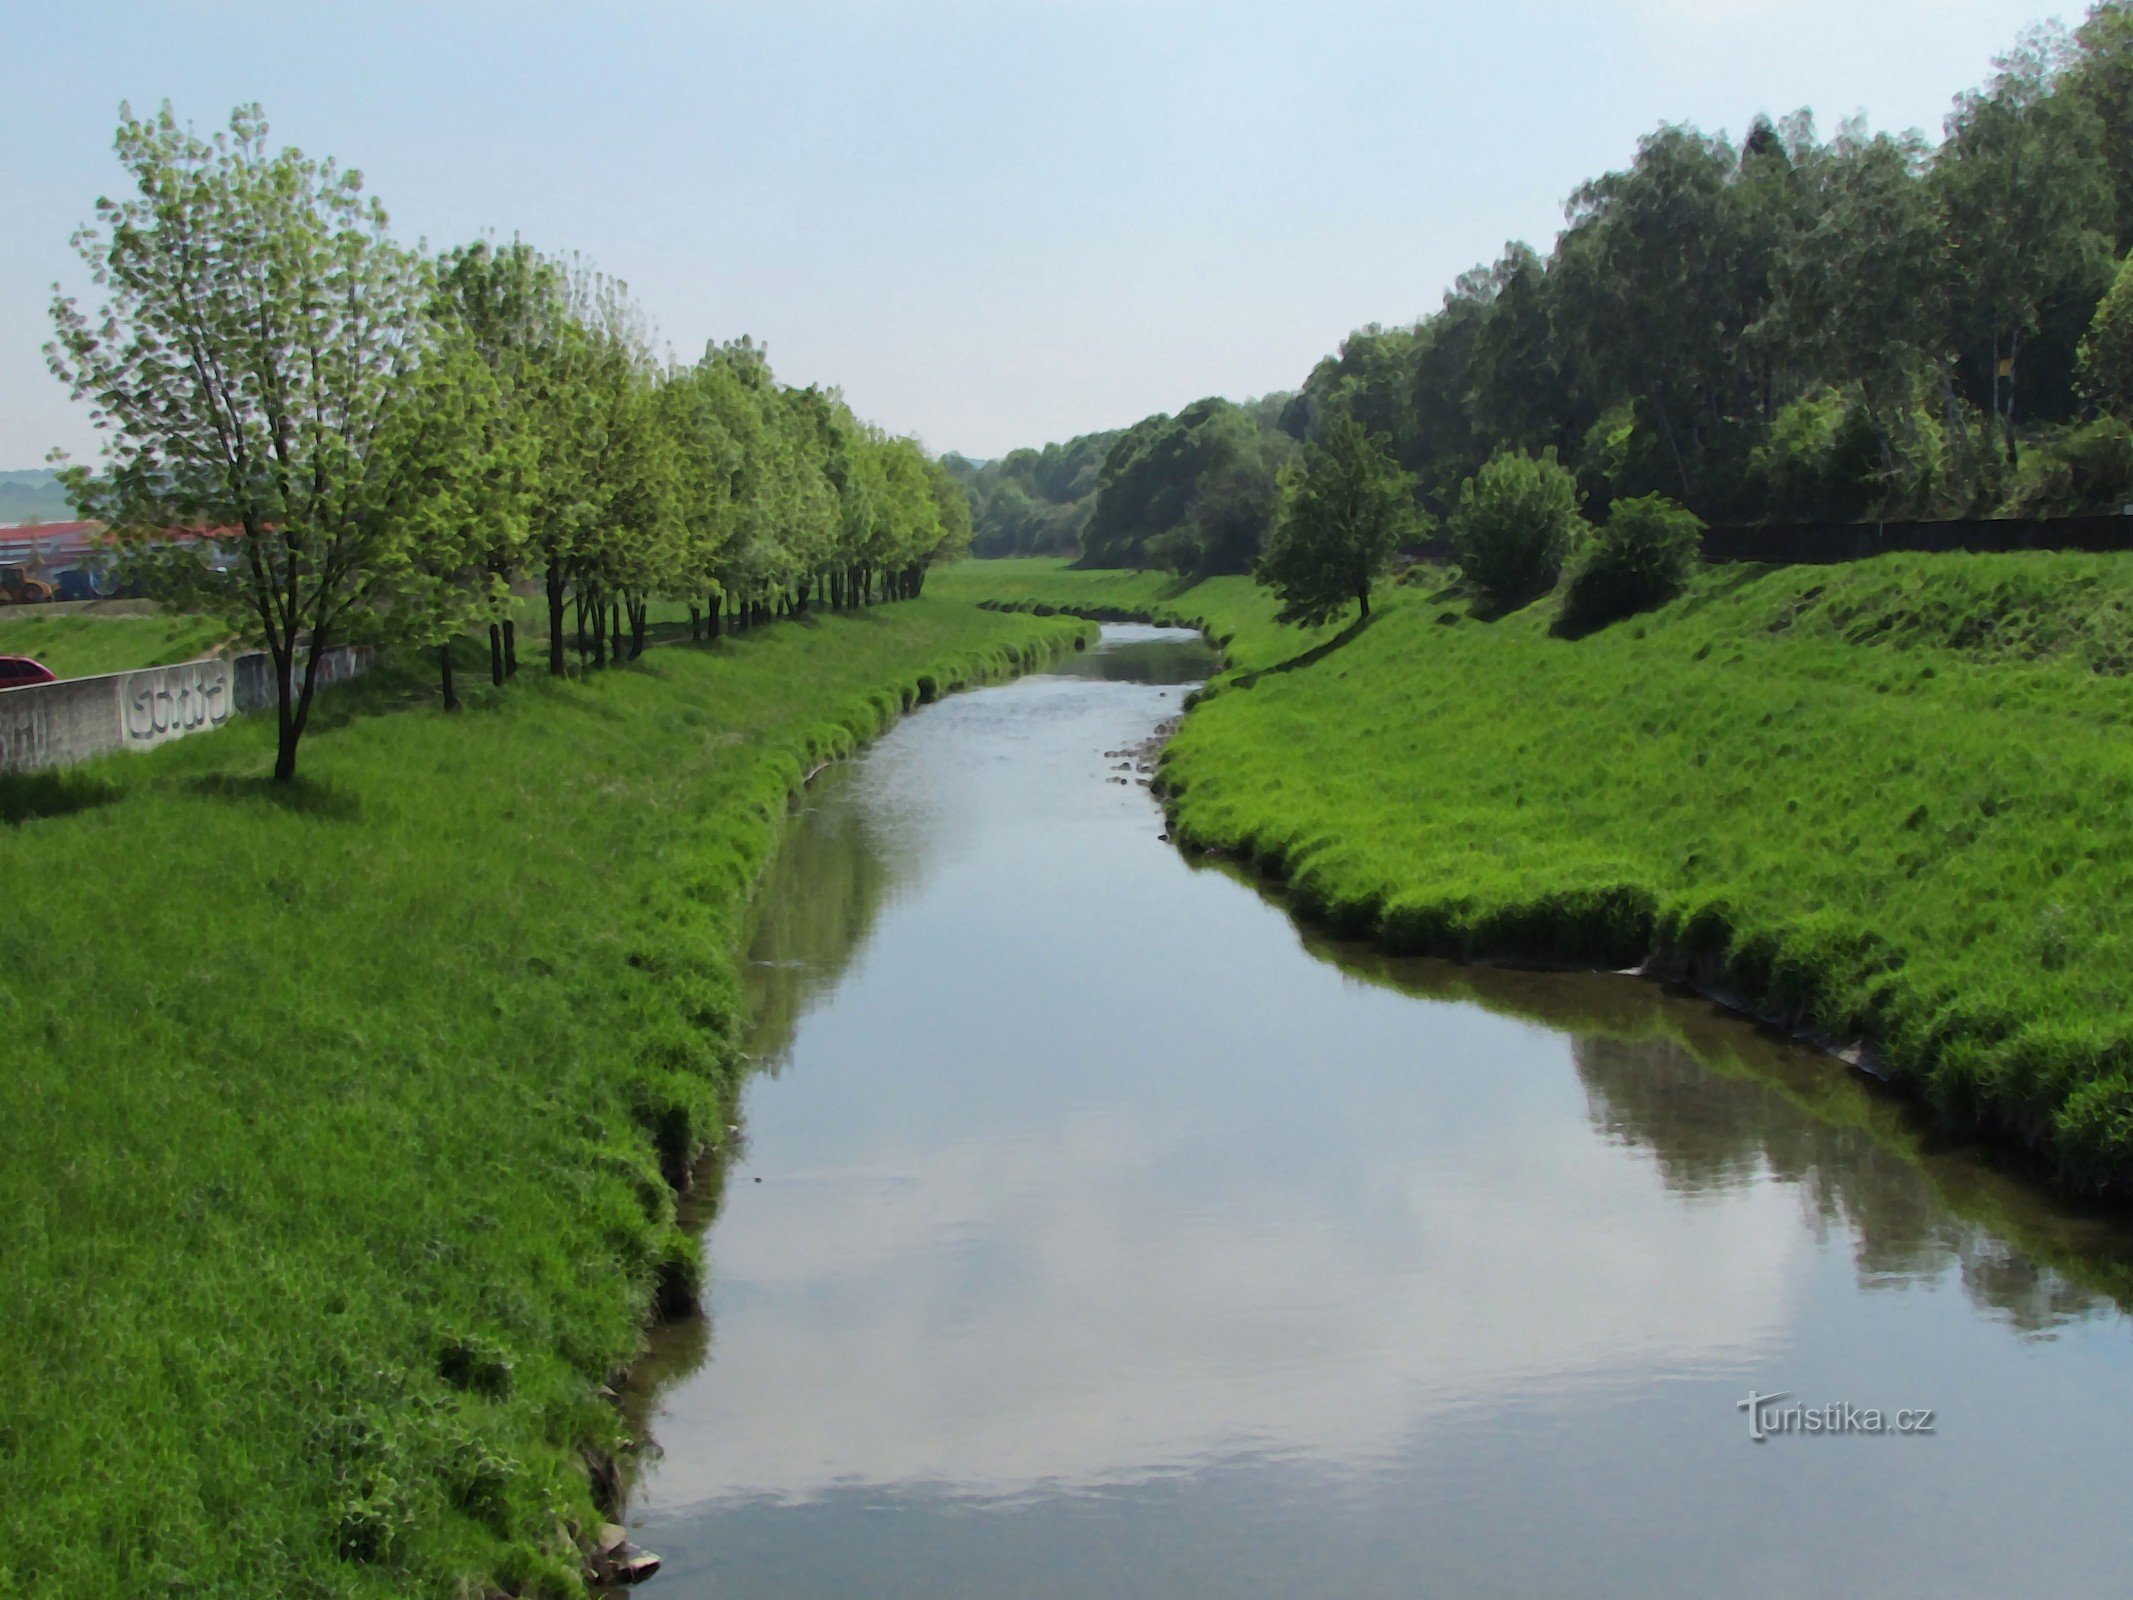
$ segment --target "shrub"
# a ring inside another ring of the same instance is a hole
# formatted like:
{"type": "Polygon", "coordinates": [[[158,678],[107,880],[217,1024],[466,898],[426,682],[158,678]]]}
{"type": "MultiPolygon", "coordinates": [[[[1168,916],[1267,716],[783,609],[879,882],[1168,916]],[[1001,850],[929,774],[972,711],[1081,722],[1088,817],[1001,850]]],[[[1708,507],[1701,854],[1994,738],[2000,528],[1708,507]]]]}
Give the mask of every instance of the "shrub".
{"type": "Polygon", "coordinates": [[[2098,306],[2078,353],[2079,379],[2084,392],[2102,411],[2122,417],[2133,415],[2133,257],[2121,263],[2110,288],[2098,306]]]}
{"type": "Polygon", "coordinates": [[[2105,417],[2091,422],[2045,433],[2025,448],[2005,495],[2004,508],[2012,514],[2034,516],[2067,515],[2090,511],[2115,511],[2133,496],[2133,427],[2117,417],[2105,417]]]}
{"type": "Polygon", "coordinates": [[[1604,525],[1575,561],[1565,596],[1560,626],[1564,632],[1584,632],[1665,602],[1681,590],[1698,558],[1703,524],[1694,514],[1662,495],[1647,495],[1615,502],[1604,525]]]}
{"type": "Polygon", "coordinates": [[[1564,563],[1588,527],[1579,513],[1576,482],[1551,449],[1538,458],[1520,453],[1499,453],[1462,485],[1459,504],[1451,522],[1451,543],[1466,580],[1493,608],[1504,609],[1544,592],[1556,583],[1564,563]]]}
{"type": "Polygon", "coordinates": [[[1790,403],[1778,411],[1765,438],[1751,452],[1750,469],[1760,484],[1760,498],[1771,512],[1783,517],[1845,520],[1866,512],[1885,492],[1880,442],[1866,413],[1847,396],[1826,391],[1790,403]]]}

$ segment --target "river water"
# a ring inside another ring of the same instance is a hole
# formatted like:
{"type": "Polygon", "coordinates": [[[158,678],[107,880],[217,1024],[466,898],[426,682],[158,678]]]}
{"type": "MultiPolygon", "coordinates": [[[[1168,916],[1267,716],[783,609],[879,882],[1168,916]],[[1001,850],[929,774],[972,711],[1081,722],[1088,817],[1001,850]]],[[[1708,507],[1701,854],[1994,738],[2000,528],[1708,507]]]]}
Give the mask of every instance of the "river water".
{"type": "Polygon", "coordinates": [[[633,1399],[660,1451],[631,1490],[631,1537],[665,1556],[654,1596],[834,1600],[972,1597],[2122,1595],[2130,1583],[2133,1251],[2124,1222],[2058,1208],[1966,1150],[1935,1149],[1901,1107],[1833,1063],[1689,998],[1628,978],[1507,973],[1388,958],[1316,939],[1240,876],[1182,858],[1121,752],[1173,713],[1210,658],[1190,634],[1121,626],[1067,667],[934,705],[813,786],[777,865],[753,953],[761,1071],[707,1194],[715,1203],[704,1316],[664,1331],[633,1399]],[[1774,1432],[1785,1407],[1848,1407],[1853,1429],[1930,1409],[1931,1432],[1774,1432]],[[1759,1443],[1741,1401],[1782,1392],[1759,1443]]]}

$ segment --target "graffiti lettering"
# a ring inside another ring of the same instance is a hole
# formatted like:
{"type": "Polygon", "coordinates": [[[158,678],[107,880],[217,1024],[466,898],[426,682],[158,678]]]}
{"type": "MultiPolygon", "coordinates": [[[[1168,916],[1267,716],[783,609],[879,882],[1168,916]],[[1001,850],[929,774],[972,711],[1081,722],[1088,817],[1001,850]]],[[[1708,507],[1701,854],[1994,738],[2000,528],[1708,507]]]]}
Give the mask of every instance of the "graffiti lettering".
{"type": "Polygon", "coordinates": [[[129,674],[122,699],[126,739],[137,744],[152,744],[222,725],[231,717],[230,673],[227,662],[209,661],[129,674]]]}

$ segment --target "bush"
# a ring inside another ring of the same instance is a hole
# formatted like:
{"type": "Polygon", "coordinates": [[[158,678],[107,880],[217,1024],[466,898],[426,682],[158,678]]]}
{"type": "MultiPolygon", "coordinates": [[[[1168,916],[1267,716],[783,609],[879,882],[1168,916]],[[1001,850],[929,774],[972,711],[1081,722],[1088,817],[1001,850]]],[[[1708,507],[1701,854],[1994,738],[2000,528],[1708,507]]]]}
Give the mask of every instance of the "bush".
{"type": "Polygon", "coordinates": [[[2099,409],[2120,417],[2133,416],[2133,256],[2119,267],[2110,289],[2099,304],[2078,351],[2078,370],[2082,390],[2099,409]]]}
{"type": "Polygon", "coordinates": [[[1750,469],[1760,483],[1761,500],[1772,514],[1788,518],[1848,520],[1869,510],[1886,490],[1879,439],[1864,411],[1846,396],[1826,391],[1785,405],[1773,419],[1768,434],[1751,452],[1750,469]]]}
{"type": "Polygon", "coordinates": [[[2043,434],[2025,448],[2005,495],[2004,509],[2014,515],[2049,516],[2116,510],[2133,496],[2133,427],[2114,416],[2043,434]]]}
{"type": "Polygon", "coordinates": [[[1647,495],[1616,501],[1596,538],[1583,550],[1572,569],[1559,626],[1563,632],[1584,632],[1662,603],[1679,593],[1698,559],[1703,525],[1695,515],[1663,495],[1647,495]]]}
{"type": "Polygon", "coordinates": [[[1588,526],[1579,513],[1576,482],[1551,449],[1538,458],[1519,453],[1499,453],[1462,485],[1459,506],[1450,523],[1451,546],[1467,581],[1494,608],[1502,610],[1551,589],[1588,526]]]}

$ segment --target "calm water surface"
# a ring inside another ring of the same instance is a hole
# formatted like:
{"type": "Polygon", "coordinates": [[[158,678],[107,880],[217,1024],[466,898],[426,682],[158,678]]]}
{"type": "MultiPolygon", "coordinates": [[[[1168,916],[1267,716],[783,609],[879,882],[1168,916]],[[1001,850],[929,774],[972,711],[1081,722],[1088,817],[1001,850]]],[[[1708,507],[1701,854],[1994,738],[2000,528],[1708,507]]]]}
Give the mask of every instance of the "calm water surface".
{"type": "Polygon", "coordinates": [[[1495,973],[1385,957],[1316,940],[1236,876],[1182,859],[1120,755],[1174,712],[1209,660],[1189,634],[1120,626],[1069,669],[944,701],[815,784],[780,862],[754,953],[762,1073],[715,1185],[705,1318],[667,1331],[636,1399],[662,1452],[633,1490],[632,1535],[668,1560],[646,1593],[669,1597],[1129,1597],[2119,1595],[2129,1592],[2133,1254],[2124,1224],[2058,1210],[1964,1152],[1931,1149],[1900,1109],[1826,1061],[1633,979],[1495,973]],[[1933,1409],[1931,1436],[1748,1436],[1750,1389],[1817,1406],[1933,1409]]]}

